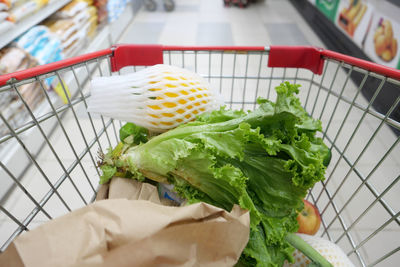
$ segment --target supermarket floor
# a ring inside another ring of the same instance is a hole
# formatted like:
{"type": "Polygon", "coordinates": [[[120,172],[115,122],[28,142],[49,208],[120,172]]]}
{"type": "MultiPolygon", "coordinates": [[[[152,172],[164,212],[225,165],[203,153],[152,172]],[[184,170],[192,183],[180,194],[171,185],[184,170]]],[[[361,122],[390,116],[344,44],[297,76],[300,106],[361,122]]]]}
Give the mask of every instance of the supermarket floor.
{"type": "Polygon", "coordinates": [[[225,8],[220,0],[177,0],[174,12],[165,12],[159,2],[158,9],[154,12],[149,12],[145,10],[140,11],[121,39],[121,42],[142,44],[157,43],[168,45],[274,45],[311,45],[323,47],[322,43],[302,18],[289,1],[273,0],[260,1],[256,4],[251,5],[245,9],[234,7],[225,8]]]}
{"type": "MultiPolygon", "coordinates": [[[[360,243],[360,255],[370,264],[399,246],[400,234],[398,225],[394,219],[399,216],[400,190],[398,183],[388,192],[383,192],[400,172],[400,145],[395,146],[376,171],[372,169],[380,158],[386,153],[397,138],[387,127],[381,127],[375,137],[374,131],[379,127],[380,121],[367,116],[363,125],[357,125],[363,113],[358,110],[352,110],[336,142],[341,148],[347,149],[346,154],[349,160],[357,161],[357,169],[365,170],[365,176],[371,174],[368,186],[376,188],[375,195],[365,185],[357,189],[361,183],[356,173],[342,162],[335,166],[329,166],[328,173],[335,169],[335,175],[331,177],[329,185],[321,191],[321,185],[317,186],[317,192],[324,192],[318,201],[322,208],[327,207],[323,214],[323,221],[334,221],[329,227],[329,238],[336,240],[340,238],[339,244],[347,253],[360,243]],[[391,217],[375,199],[381,194],[384,194],[385,203],[394,208],[391,212],[396,215],[391,217]],[[335,205],[329,204],[328,192],[338,192],[333,195],[335,205]],[[347,234],[343,235],[343,228],[351,226],[347,234]],[[348,139],[353,140],[347,148],[346,143],[348,139]],[[367,143],[369,148],[365,151],[361,151],[367,143]],[[351,224],[359,217],[356,226],[351,224]],[[340,210],[340,220],[335,216],[340,210]],[[353,195],[358,196],[345,203],[353,195]],[[381,231],[374,233],[381,226],[381,231]],[[345,182],[341,185],[342,177],[345,182]],[[368,212],[363,213],[368,207],[368,212]]],[[[164,11],[159,4],[158,11],[152,12],[141,9],[123,33],[120,43],[183,45],[310,45],[324,47],[322,42],[287,0],[269,0],[251,5],[246,10],[235,7],[225,8],[219,0],[176,0],[176,9],[169,13],[164,11]]],[[[77,128],[74,114],[70,112],[62,119],[68,140],[60,129],[55,132],[50,140],[65,166],[77,165],[75,152],[86,145],[77,128]],[[68,141],[74,145],[76,151],[70,151],[68,141]]],[[[80,188],[83,196],[92,195],[93,191],[84,178],[78,180],[74,177],[85,177],[97,185],[98,179],[94,161],[87,155],[80,160],[91,168],[75,168],[67,178],[76,181],[62,184],[58,190],[62,198],[73,208],[82,206],[81,197],[76,194],[75,185],[80,188]]],[[[38,162],[41,166],[41,171],[55,183],[60,175],[66,171],[62,167],[54,168],[59,159],[55,158],[47,146],[38,157],[38,162]]],[[[22,182],[27,190],[35,192],[34,197],[40,199],[50,189],[37,169],[33,168],[22,182]]],[[[5,206],[17,218],[23,218],[35,206],[25,197],[10,197],[5,206]]],[[[330,117],[320,116],[324,127],[330,122],[329,133],[335,134],[341,126],[346,112],[346,108],[335,110],[335,118],[329,122],[330,117]]],[[[66,209],[59,209],[61,198],[53,197],[45,205],[45,210],[50,210],[53,218],[65,213],[66,209]]],[[[15,223],[0,219],[1,226],[0,241],[4,242],[16,228],[15,223]]],[[[91,132],[91,123],[83,107],[75,111],[83,131],[91,132]]],[[[29,224],[30,229],[49,219],[40,212],[29,224]]],[[[383,266],[393,266],[400,261],[399,252],[380,264],[383,266]]],[[[325,106],[333,105],[330,98],[328,102],[316,101],[313,110],[317,114],[325,106]]],[[[339,90],[346,76],[340,69],[335,76],[342,80],[333,86],[332,90],[339,90]]],[[[357,86],[349,82],[344,94],[351,98],[356,91],[357,86]]],[[[332,80],[337,66],[331,63],[325,77],[326,81],[332,80]]],[[[351,252],[350,257],[357,267],[361,265],[356,254],[351,252]]],[[[103,136],[99,143],[107,145],[113,137],[103,136]]],[[[299,76],[310,80],[310,73],[299,72],[299,76]]],[[[367,106],[367,101],[360,96],[356,101],[367,106]]],[[[99,117],[93,117],[100,125],[104,123],[99,117]]],[[[118,130],[119,124],[114,124],[114,131],[118,130]]],[[[93,156],[98,152],[93,147],[93,156]]],[[[337,152],[333,157],[340,157],[337,152]]]]}

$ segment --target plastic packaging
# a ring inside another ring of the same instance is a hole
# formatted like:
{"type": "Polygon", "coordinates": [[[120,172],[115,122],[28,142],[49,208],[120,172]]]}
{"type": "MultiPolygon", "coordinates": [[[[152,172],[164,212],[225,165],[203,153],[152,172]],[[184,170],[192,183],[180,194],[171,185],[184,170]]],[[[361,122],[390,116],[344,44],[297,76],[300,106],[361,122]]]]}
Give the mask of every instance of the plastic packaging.
{"type": "Polygon", "coordinates": [[[59,19],[71,18],[78,14],[80,12],[87,8],[88,4],[86,2],[80,1],[74,1],[68,4],[53,15],[52,18],[59,19]]]}
{"type": "Polygon", "coordinates": [[[40,52],[50,40],[51,38],[50,32],[48,30],[37,38],[35,40],[33,43],[24,49],[33,56],[36,57],[36,54],[40,52]]]}
{"type": "Polygon", "coordinates": [[[108,0],[107,2],[108,20],[110,22],[112,22],[118,19],[119,17],[123,12],[125,8],[128,1],[126,0],[108,0]]]}
{"type": "Polygon", "coordinates": [[[40,64],[44,64],[53,62],[56,60],[53,60],[56,54],[60,54],[61,50],[60,48],[61,44],[61,41],[57,38],[52,37],[54,38],[50,38],[47,42],[46,41],[42,47],[38,47],[38,50],[36,50],[34,55],[37,59],[39,63],[40,64]]]}
{"type": "MultiPolygon", "coordinates": [[[[9,13],[7,12],[1,11],[0,14],[0,21],[2,21],[6,20],[9,15],[9,13]]],[[[1,8],[1,3],[0,6],[1,8]]]]}
{"type": "Polygon", "coordinates": [[[11,29],[15,26],[14,23],[7,21],[2,21],[4,22],[0,22],[0,34],[4,33],[10,30],[13,30],[11,29]]]}
{"type": "Polygon", "coordinates": [[[23,49],[25,49],[30,46],[42,35],[46,32],[48,31],[47,27],[40,25],[33,27],[24,34],[15,40],[17,45],[23,49]]]}
{"type": "Polygon", "coordinates": [[[32,28],[27,32],[16,40],[16,45],[24,50],[28,53],[32,55],[40,64],[44,64],[52,62],[59,60],[63,58],[62,53],[61,39],[55,34],[50,31],[47,27],[43,25],[39,25],[32,28]]]}
{"type": "Polygon", "coordinates": [[[98,24],[100,24],[107,19],[108,14],[107,9],[107,0],[95,0],[94,2],[94,6],[95,6],[97,10],[98,24]]]}
{"type": "Polygon", "coordinates": [[[0,11],[6,11],[10,8],[9,7],[7,4],[0,2],[0,11]]]}
{"type": "Polygon", "coordinates": [[[10,21],[15,22],[21,21],[21,20],[30,15],[34,13],[39,7],[40,9],[40,5],[38,2],[34,1],[29,1],[31,2],[26,2],[26,3],[16,8],[12,8],[10,11],[10,15],[9,17],[10,21]]]}
{"type": "Polygon", "coordinates": [[[183,203],[185,200],[179,197],[173,190],[174,186],[170,184],[158,183],[158,191],[160,198],[165,198],[170,200],[174,202],[179,205],[183,203]]]}
{"type": "Polygon", "coordinates": [[[62,42],[64,42],[70,37],[72,33],[78,31],[79,27],[74,22],[72,19],[63,19],[61,20],[55,20],[49,21],[45,23],[53,33],[54,33],[60,38],[62,42]]]}
{"type": "Polygon", "coordinates": [[[11,6],[11,1],[9,0],[0,0],[0,4],[5,5],[7,8],[8,10],[11,6]]]}
{"type": "Polygon", "coordinates": [[[3,54],[0,58],[0,74],[11,73],[21,69],[21,66],[24,60],[27,56],[27,54],[22,50],[16,47],[12,47],[10,48],[6,48],[3,54]]]}

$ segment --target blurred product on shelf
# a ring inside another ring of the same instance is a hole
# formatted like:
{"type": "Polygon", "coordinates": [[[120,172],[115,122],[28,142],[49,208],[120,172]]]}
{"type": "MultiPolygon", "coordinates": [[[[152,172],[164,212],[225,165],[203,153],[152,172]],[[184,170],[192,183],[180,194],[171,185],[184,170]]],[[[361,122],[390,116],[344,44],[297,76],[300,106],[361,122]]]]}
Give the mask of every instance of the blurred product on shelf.
{"type": "Polygon", "coordinates": [[[0,34],[1,34],[13,29],[14,25],[14,24],[10,22],[5,20],[6,21],[0,21],[0,34]]]}
{"type": "Polygon", "coordinates": [[[52,15],[51,18],[56,19],[64,19],[71,18],[77,15],[82,11],[87,8],[88,4],[87,2],[83,1],[75,0],[65,6],[52,15]]]}
{"type": "Polygon", "coordinates": [[[58,11],[45,21],[44,25],[48,26],[50,30],[58,36],[61,42],[62,51],[67,58],[78,54],[81,49],[87,44],[90,39],[94,37],[97,26],[97,9],[92,5],[94,1],[83,1],[75,0],[58,11]]]}
{"type": "MultiPolygon", "coordinates": [[[[83,53],[85,47],[96,35],[98,24],[114,21],[121,15],[129,0],[73,0],[46,19],[41,24],[33,26],[6,47],[0,50],[0,75],[9,73],[57,61],[83,53]]],[[[10,124],[12,128],[18,128],[29,120],[30,115],[24,104],[18,96],[18,92],[35,115],[42,110],[40,104],[44,97],[42,86],[46,90],[54,90],[63,99],[63,92],[57,92],[60,82],[57,78],[54,77],[12,88],[2,93],[0,104],[3,108],[2,114],[10,124]]],[[[59,0],[0,0],[0,34],[12,30],[12,27],[18,27],[20,21],[47,5],[59,0]]],[[[0,135],[7,133],[8,129],[0,119],[0,135]]]]}
{"type": "Polygon", "coordinates": [[[0,11],[7,11],[9,9],[10,5],[10,3],[8,1],[0,0],[0,11]]]}
{"type": "MultiPolygon", "coordinates": [[[[59,37],[50,31],[49,28],[43,25],[38,25],[33,27],[21,36],[16,39],[13,44],[15,47],[22,49],[32,57],[40,65],[49,63],[61,60],[64,58],[62,51],[61,41],[59,37]]],[[[29,98],[36,101],[36,94],[34,93],[41,94],[37,89],[38,84],[34,86],[23,88],[27,92],[24,94],[29,94],[33,95],[29,98]]],[[[55,78],[49,78],[44,80],[43,85],[47,88],[51,88],[52,83],[55,78]]],[[[37,106],[32,104],[32,108],[37,106]]]]}
{"type": "Polygon", "coordinates": [[[15,45],[28,53],[37,60],[39,64],[45,64],[49,63],[63,59],[61,41],[58,36],[51,32],[48,27],[43,25],[39,25],[33,27],[24,34],[15,40],[15,45]]]}
{"type": "Polygon", "coordinates": [[[14,23],[13,23],[8,20],[9,14],[9,12],[10,2],[7,2],[0,0],[0,34],[4,33],[10,30],[14,27],[14,23]]]}
{"type": "MultiPolygon", "coordinates": [[[[18,127],[23,125],[29,118],[29,113],[20,99],[14,89],[5,91],[0,99],[0,104],[2,107],[2,114],[11,126],[12,127],[18,127]]],[[[39,63],[25,51],[17,47],[8,47],[10,48],[5,48],[0,51],[0,75],[17,71],[36,66],[39,63]]],[[[41,91],[39,83],[32,83],[18,86],[18,90],[28,106],[33,110],[39,105],[44,98],[44,95],[41,91]]],[[[1,120],[0,125],[0,135],[7,134],[8,129],[1,120]]],[[[44,87],[47,86],[43,84],[44,87]]]]}
{"type": "Polygon", "coordinates": [[[107,17],[108,17],[107,4],[107,0],[94,0],[94,5],[97,9],[97,15],[98,19],[97,21],[99,25],[106,21],[107,17]]]}
{"type": "Polygon", "coordinates": [[[39,9],[48,4],[48,0],[33,0],[29,1],[23,0],[14,0],[16,1],[11,0],[11,7],[9,11],[9,20],[13,22],[18,22],[38,11],[39,9]]]}
{"type": "Polygon", "coordinates": [[[7,19],[9,15],[8,12],[2,11],[0,11],[0,21],[3,21],[7,19]]]}
{"type": "Polygon", "coordinates": [[[10,47],[12,48],[7,48],[0,50],[0,74],[4,74],[13,72],[22,69],[28,65],[28,58],[26,53],[21,49],[14,47],[10,47]]]}
{"type": "Polygon", "coordinates": [[[128,2],[128,0],[108,0],[107,3],[108,18],[108,22],[112,22],[118,19],[119,17],[123,12],[128,2]]]}

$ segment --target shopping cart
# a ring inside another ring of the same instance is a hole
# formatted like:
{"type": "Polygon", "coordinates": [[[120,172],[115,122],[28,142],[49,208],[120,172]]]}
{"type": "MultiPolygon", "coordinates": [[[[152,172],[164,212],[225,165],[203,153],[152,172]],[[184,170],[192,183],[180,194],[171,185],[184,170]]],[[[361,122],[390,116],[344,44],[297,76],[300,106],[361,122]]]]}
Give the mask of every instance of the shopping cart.
{"type": "Polygon", "coordinates": [[[89,94],[87,83],[94,76],[104,76],[137,71],[148,66],[163,62],[192,70],[204,76],[214,88],[218,88],[229,107],[237,109],[255,109],[257,97],[275,98],[274,87],[285,80],[302,85],[299,96],[308,113],[322,121],[324,130],[321,136],[332,151],[332,159],[326,173],[326,179],[311,190],[307,198],[319,208],[322,218],[322,226],[318,234],[338,244],[357,266],[394,266],[400,262],[399,244],[400,176],[399,137],[394,133],[400,130],[400,122],[392,117],[399,109],[400,71],[329,51],[310,47],[192,47],[149,45],[117,45],[112,48],[6,75],[0,76],[0,97],[11,94],[21,105],[21,112],[28,114],[27,122],[18,125],[5,119],[5,111],[0,109],[0,120],[5,131],[0,137],[0,175],[1,179],[0,196],[0,244],[2,252],[21,233],[42,223],[93,201],[98,187],[99,171],[97,167],[97,153],[103,153],[118,142],[118,131],[123,122],[90,114],[86,110],[89,94]],[[35,83],[44,100],[40,106],[32,109],[19,90],[23,85],[35,83]],[[376,100],[388,86],[395,87],[397,91],[385,113],[379,112],[374,108],[376,100]],[[44,85],[49,78],[53,78],[52,84],[60,90],[65,103],[44,85]],[[371,93],[368,101],[363,95],[367,92],[371,93]]]}

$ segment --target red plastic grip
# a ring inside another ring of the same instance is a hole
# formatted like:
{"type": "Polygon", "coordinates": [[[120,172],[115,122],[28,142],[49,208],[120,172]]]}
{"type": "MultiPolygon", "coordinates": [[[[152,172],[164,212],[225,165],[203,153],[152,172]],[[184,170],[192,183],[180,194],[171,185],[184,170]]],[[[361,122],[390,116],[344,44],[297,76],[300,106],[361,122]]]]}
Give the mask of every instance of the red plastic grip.
{"type": "Polygon", "coordinates": [[[322,74],[324,62],[323,56],[322,58],[321,54],[322,50],[314,47],[292,46],[271,46],[269,56],[268,63],[268,67],[274,67],[297,68],[304,68],[309,70],[316,74],[322,74]]]}
{"type": "Polygon", "coordinates": [[[20,80],[26,79],[51,72],[67,67],[93,59],[103,56],[111,55],[113,50],[109,49],[102,50],[74,57],[59,61],[47,64],[16,72],[3,75],[0,75],[0,86],[6,85],[9,80],[13,78],[20,80]]]}
{"type": "Polygon", "coordinates": [[[113,51],[113,56],[111,59],[111,67],[113,72],[118,71],[122,68],[126,66],[149,66],[163,63],[163,45],[136,45],[120,44],[112,47],[113,51]]]}

